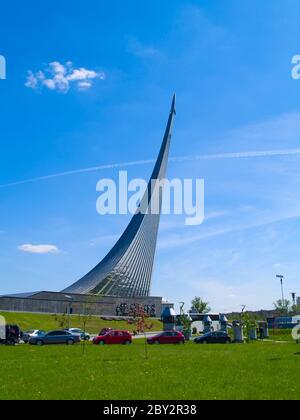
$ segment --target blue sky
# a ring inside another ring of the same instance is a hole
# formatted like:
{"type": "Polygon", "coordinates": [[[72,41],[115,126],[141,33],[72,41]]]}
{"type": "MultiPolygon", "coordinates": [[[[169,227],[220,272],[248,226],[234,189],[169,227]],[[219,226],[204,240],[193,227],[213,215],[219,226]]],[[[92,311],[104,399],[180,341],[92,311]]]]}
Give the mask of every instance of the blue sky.
{"type": "MultiPolygon", "coordinates": [[[[177,92],[177,115],[171,151],[171,157],[190,155],[296,149],[300,143],[300,81],[291,79],[292,57],[300,52],[299,21],[300,4],[296,0],[192,1],[115,1],[107,2],[97,0],[84,4],[66,0],[58,6],[51,6],[35,1],[2,5],[0,20],[0,52],[7,60],[7,80],[0,80],[0,294],[47,289],[61,290],[82,276],[105,255],[127,224],[130,216],[99,216],[96,211],[96,183],[102,177],[117,177],[116,168],[4,187],[9,183],[77,169],[113,163],[155,158],[160,145],[173,92],[177,92]],[[68,86],[56,84],[42,87],[43,79],[37,76],[41,70],[47,81],[49,63],[73,63],[69,75],[77,69],[81,76],[68,78],[68,86]],[[23,244],[50,245],[57,248],[58,252],[37,254],[19,250],[23,244]],[[29,70],[37,80],[37,86],[26,84],[29,70]]],[[[184,300],[188,304],[195,295],[204,296],[216,311],[239,310],[241,304],[247,304],[249,309],[268,308],[280,297],[280,287],[274,276],[279,272],[286,276],[286,293],[299,291],[300,178],[299,155],[267,156],[263,157],[200,160],[169,163],[169,178],[205,178],[205,221],[200,227],[185,227],[183,218],[172,216],[162,218],[151,294],[164,296],[175,302],[184,300]]],[[[131,177],[149,177],[151,164],[127,168],[131,177]]]]}

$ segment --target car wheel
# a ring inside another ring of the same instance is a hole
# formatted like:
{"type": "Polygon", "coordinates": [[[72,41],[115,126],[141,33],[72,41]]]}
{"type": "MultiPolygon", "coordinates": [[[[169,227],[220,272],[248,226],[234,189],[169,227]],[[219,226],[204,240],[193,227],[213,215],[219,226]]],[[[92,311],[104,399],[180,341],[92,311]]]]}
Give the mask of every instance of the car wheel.
{"type": "Polygon", "coordinates": [[[205,345],[209,343],[206,341],[202,341],[202,345],[203,344],[205,345]]]}
{"type": "Polygon", "coordinates": [[[74,343],[74,341],[70,339],[68,339],[66,343],[68,345],[73,345],[74,343]]]}
{"type": "Polygon", "coordinates": [[[161,343],[157,340],[156,341],[155,339],[154,344],[158,344],[157,345],[161,343]]]}
{"type": "Polygon", "coordinates": [[[131,343],[131,341],[130,340],[126,340],[124,343],[124,345],[130,345],[131,343]]]}
{"type": "Polygon", "coordinates": [[[98,343],[98,345],[105,345],[105,344],[104,340],[100,340],[98,343]]]}
{"type": "Polygon", "coordinates": [[[37,340],[36,345],[38,346],[42,346],[44,344],[42,340],[37,340]]]}
{"type": "Polygon", "coordinates": [[[90,336],[86,336],[85,339],[85,341],[89,341],[90,340],[90,336]]]}
{"type": "Polygon", "coordinates": [[[183,345],[184,343],[184,341],[182,340],[178,342],[179,345],[183,345]]]}

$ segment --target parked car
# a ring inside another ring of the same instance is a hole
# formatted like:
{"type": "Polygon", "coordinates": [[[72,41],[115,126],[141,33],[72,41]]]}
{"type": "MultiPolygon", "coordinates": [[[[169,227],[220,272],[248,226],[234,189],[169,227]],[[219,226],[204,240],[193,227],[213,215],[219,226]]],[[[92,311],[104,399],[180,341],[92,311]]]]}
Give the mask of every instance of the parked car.
{"type": "Polygon", "coordinates": [[[70,332],[70,333],[75,336],[79,336],[81,340],[88,341],[90,340],[90,334],[86,332],[81,329],[77,328],[71,328],[66,331],[70,332]]]}
{"type": "Polygon", "coordinates": [[[26,331],[25,331],[22,336],[22,340],[24,343],[28,343],[30,338],[32,337],[39,336],[45,334],[45,331],[41,330],[32,330],[34,329],[26,331]]]}
{"type": "Polygon", "coordinates": [[[81,341],[79,336],[75,336],[73,335],[69,332],[67,331],[57,330],[55,331],[51,331],[38,336],[31,337],[29,340],[29,344],[34,345],[60,344],[63,344],[72,345],[81,341]]]}
{"type": "Polygon", "coordinates": [[[100,331],[98,335],[101,336],[105,335],[106,334],[111,331],[113,331],[113,329],[111,328],[105,327],[107,328],[104,328],[100,331]]]}
{"type": "Polygon", "coordinates": [[[202,336],[195,338],[194,341],[197,344],[228,344],[232,342],[231,338],[226,332],[216,331],[217,332],[213,332],[207,333],[202,336]]]}
{"type": "Polygon", "coordinates": [[[0,337],[0,344],[10,345],[14,345],[19,343],[23,333],[18,325],[6,324],[5,327],[5,337],[0,337]]]}
{"type": "Polygon", "coordinates": [[[181,332],[177,331],[165,331],[159,334],[148,338],[147,340],[148,344],[184,344],[185,342],[185,338],[183,334],[181,332]]]}
{"type": "Polygon", "coordinates": [[[128,345],[132,343],[132,336],[130,332],[128,331],[114,330],[112,330],[103,335],[99,335],[93,339],[93,344],[101,345],[108,344],[124,344],[128,345]]]}

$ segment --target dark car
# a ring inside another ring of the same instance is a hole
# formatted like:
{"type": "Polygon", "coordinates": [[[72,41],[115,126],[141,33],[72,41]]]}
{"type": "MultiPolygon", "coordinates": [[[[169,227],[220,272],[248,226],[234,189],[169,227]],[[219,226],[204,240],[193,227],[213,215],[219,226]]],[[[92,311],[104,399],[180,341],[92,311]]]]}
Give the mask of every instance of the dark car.
{"type": "Polygon", "coordinates": [[[132,336],[130,332],[128,331],[114,330],[112,330],[103,335],[99,335],[93,339],[93,344],[101,345],[108,344],[128,344],[128,345],[132,343],[132,336]]]}
{"type": "Polygon", "coordinates": [[[0,337],[0,344],[13,345],[17,344],[19,343],[23,333],[18,325],[14,325],[8,324],[6,325],[5,326],[5,337],[0,337]]]}
{"type": "Polygon", "coordinates": [[[184,344],[185,340],[184,336],[181,332],[177,331],[164,331],[164,332],[148,338],[147,340],[148,344],[184,344]]]}
{"type": "Polygon", "coordinates": [[[215,331],[217,332],[211,332],[203,335],[203,336],[195,338],[194,341],[197,344],[228,344],[232,342],[231,338],[227,333],[219,331],[215,331]]]}
{"type": "Polygon", "coordinates": [[[34,345],[38,345],[59,344],[63,344],[72,345],[81,341],[79,336],[75,336],[70,333],[66,331],[61,330],[57,330],[55,331],[51,331],[38,336],[31,337],[29,340],[29,344],[34,345]]]}

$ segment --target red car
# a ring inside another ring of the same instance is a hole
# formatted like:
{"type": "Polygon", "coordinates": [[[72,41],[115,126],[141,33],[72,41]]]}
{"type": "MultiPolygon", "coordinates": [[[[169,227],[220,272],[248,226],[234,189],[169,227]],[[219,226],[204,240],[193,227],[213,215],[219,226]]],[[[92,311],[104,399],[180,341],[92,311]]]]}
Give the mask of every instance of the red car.
{"type": "Polygon", "coordinates": [[[93,339],[93,344],[101,345],[108,344],[123,344],[128,345],[132,343],[132,336],[129,331],[113,330],[112,330],[103,335],[99,335],[93,339]]]}
{"type": "Polygon", "coordinates": [[[99,332],[99,336],[101,336],[105,335],[109,332],[113,330],[112,328],[106,328],[108,327],[104,328],[99,332]]]}
{"type": "Polygon", "coordinates": [[[155,336],[151,337],[150,336],[147,340],[148,344],[184,344],[185,340],[184,336],[181,332],[177,331],[165,331],[155,336]]]}

